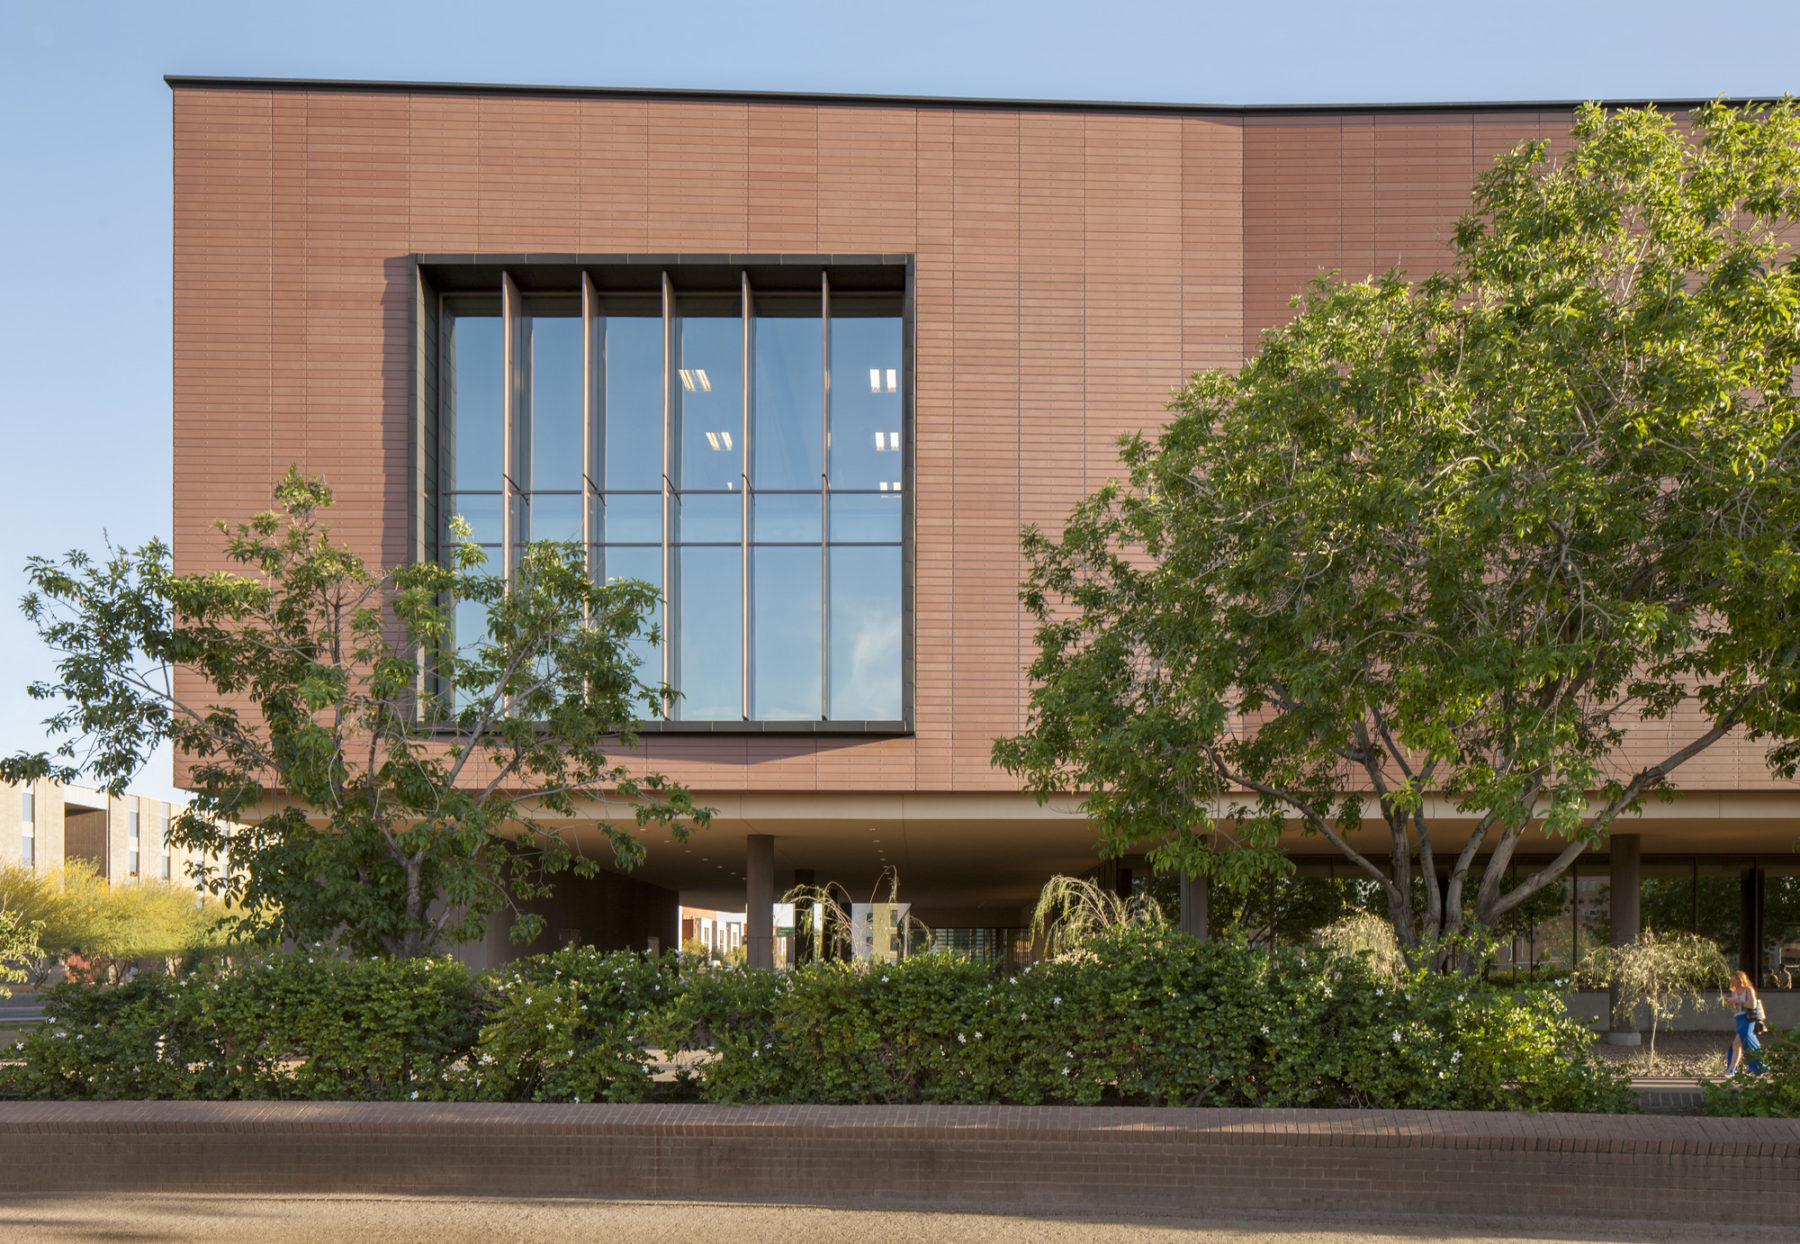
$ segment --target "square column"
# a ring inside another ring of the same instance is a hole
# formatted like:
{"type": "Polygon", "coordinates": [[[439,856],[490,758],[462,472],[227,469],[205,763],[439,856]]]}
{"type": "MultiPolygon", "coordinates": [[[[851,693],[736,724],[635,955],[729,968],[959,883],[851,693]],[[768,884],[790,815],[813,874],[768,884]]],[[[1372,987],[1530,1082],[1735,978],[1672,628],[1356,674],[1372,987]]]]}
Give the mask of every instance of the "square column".
{"type": "MultiPolygon", "coordinates": [[[[1612,833],[1609,842],[1610,875],[1609,886],[1611,947],[1628,946],[1637,939],[1640,929],[1640,835],[1612,833]]],[[[1609,1030],[1605,1037],[1609,1044],[1630,1046],[1642,1043],[1635,1015],[1619,1016],[1617,1012],[1619,998],[1616,988],[1610,988],[1608,1004],[1609,1030]]]]}
{"type": "Polygon", "coordinates": [[[745,935],[746,939],[747,966],[752,969],[772,970],[774,966],[773,927],[774,880],[772,835],[748,835],[747,839],[745,935]]]}

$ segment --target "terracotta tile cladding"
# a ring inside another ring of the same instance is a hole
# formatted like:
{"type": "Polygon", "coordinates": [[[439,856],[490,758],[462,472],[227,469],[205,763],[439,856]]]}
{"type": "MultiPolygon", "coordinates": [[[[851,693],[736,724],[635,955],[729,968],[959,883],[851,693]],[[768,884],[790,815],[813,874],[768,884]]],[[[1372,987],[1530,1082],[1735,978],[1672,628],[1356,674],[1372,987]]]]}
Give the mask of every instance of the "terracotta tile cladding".
{"type": "MultiPolygon", "coordinates": [[[[1052,523],[1116,468],[1115,438],[1160,423],[1170,393],[1194,368],[1234,366],[1262,329],[1287,318],[1289,297],[1321,269],[1358,277],[1397,264],[1418,275],[1444,262],[1448,232],[1490,156],[1522,140],[1566,131],[1567,110],[1193,114],[996,106],[403,90],[175,83],[174,544],[181,569],[218,565],[213,519],[248,516],[292,461],[340,486],[335,528],[376,562],[408,555],[408,256],[427,253],[910,254],[916,259],[916,736],[863,746],[808,740],[762,772],[704,739],[659,739],[658,760],[675,779],[740,790],[791,780],[798,789],[1007,792],[1016,782],[988,764],[992,737],[1021,728],[1031,629],[1017,602],[1017,531],[1024,522],[1052,523]]],[[[1710,753],[1690,778],[1722,792],[1772,787],[1762,765],[1729,750],[1710,753]]],[[[1679,719],[1645,728],[1645,743],[1692,726],[1679,719]]]]}

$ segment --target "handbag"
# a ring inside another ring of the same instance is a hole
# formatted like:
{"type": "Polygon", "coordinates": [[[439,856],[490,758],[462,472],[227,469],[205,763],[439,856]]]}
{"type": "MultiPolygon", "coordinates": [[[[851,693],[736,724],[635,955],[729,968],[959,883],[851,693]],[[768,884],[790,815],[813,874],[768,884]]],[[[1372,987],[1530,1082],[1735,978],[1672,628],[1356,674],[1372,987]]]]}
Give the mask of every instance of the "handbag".
{"type": "Polygon", "coordinates": [[[1769,1033],[1764,1006],[1760,996],[1756,1001],[1752,1017],[1752,1033],[1759,1038],[1769,1033]]]}

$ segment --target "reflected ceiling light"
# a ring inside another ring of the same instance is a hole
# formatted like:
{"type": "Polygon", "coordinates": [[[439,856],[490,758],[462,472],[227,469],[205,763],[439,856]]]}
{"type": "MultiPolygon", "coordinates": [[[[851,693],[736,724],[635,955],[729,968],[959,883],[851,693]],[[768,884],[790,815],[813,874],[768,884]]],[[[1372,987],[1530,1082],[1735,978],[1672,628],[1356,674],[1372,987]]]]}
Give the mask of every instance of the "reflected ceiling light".
{"type": "Polygon", "coordinates": [[[678,369],[678,375],[685,389],[690,392],[694,391],[695,386],[692,372],[688,369],[678,369]]]}
{"type": "Polygon", "coordinates": [[[876,393],[881,392],[881,373],[879,368],[870,368],[869,373],[871,392],[876,393]]]}
{"type": "Polygon", "coordinates": [[[886,391],[890,393],[897,392],[897,369],[886,369],[886,391]]]}
{"type": "Polygon", "coordinates": [[[884,493],[888,491],[888,481],[881,481],[879,484],[879,490],[884,493]]]}
{"type": "MultiPolygon", "coordinates": [[[[720,434],[726,450],[730,450],[734,447],[730,431],[722,431],[720,434]]],[[[705,373],[701,373],[703,379],[705,373]]]]}
{"type": "Polygon", "coordinates": [[[901,481],[893,481],[891,487],[892,492],[897,493],[901,491],[901,481]]]}
{"type": "Polygon", "coordinates": [[[733,449],[733,441],[729,431],[714,432],[708,431],[704,433],[711,449],[718,451],[727,451],[733,449]]]}
{"type": "Polygon", "coordinates": [[[710,447],[716,451],[722,449],[716,433],[709,431],[704,433],[710,447]]]}
{"type": "Polygon", "coordinates": [[[703,390],[710,392],[711,388],[707,374],[704,369],[696,369],[695,376],[703,390]]]}

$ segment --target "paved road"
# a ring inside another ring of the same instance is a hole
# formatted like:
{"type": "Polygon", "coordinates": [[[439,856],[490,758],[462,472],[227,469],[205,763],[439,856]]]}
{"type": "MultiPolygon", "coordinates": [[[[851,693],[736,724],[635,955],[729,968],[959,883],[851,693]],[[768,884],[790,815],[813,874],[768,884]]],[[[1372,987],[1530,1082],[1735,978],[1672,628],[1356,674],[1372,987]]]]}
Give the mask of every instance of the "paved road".
{"type": "Polygon", "coordinates": [[[11,998],[0,999],[0,1027],[12,1027],[43,1020],[42,1002],[35,996],[16,996],[11,998]]]}
{"type": "Polygon", "coordinates": [[[465,1240],[563,1244],[570,1239],[603,1239],[612,1244],[680,1244],[693,1240],[729,1241],[733,1244],[793,1244],[793,1240],[846,1239],[862,1244],[919,1244],[923,1241],[1065,1244],[1120,1241],[1130,1244],[1415,1244],[1439,1240],[1459,1244],[1520,1244],[1556,1241],[1631,1244],[1790,1240],[1792,1234],[1678,1230],[1650,1226],[1614,1229],[1552,1222],[1524,1226],[1464,1221],[1407,1226],[1329,1223],[1202,1222],[1157,1218],[1128,1222],[683,1203],[473,1200],[361,1197],[291,1198],[87,1195],[46,1197],[0,1196],[0,1239],[12,1244],[101,1240],[131,1244],[254,1240],[259,1244],[342,1240],[365,1244],[462,1244],[465,1240]]]}

